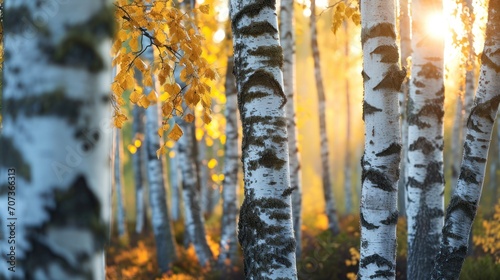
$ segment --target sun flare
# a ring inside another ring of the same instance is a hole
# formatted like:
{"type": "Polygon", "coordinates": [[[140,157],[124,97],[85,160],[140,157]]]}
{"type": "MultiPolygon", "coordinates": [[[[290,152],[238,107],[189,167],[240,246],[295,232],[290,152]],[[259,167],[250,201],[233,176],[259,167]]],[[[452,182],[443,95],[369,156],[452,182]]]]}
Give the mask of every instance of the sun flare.
{"type": "Polygon", "coordinates": [[[426,25],[427,34],[428,34],[433,37],[437,38],[441,38],[445,37],[447,32],[448,32],[448,24],[443,14],[439,13],[436,13],[429,15],[426,25]]]}

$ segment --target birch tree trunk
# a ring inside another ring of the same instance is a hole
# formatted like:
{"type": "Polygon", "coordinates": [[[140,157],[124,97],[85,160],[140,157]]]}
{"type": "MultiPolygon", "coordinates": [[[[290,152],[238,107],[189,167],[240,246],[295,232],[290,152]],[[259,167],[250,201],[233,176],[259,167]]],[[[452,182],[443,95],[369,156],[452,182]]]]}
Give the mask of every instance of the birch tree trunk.
{"type": "MultiPolygon", "coordinates": [[[[405,190],[407,174],[408,146],[408,126],[407,115],[408,107],[409,85],[409,79],[404,79],[401,90],[399,94],[400,115],[402,151],[402,156],[400,164],[400,174],[401,174],[398,187],[398,207],[400,216],[406,216],[406,192],[405,190]]],[[[407,58],[411,56],[411,24],[408,0],[399,0],[400,7],[399,25],[400,29],[399,36],[400,34],[401,66],[405,68],[408,68],[407,58]]]]}
{"type": "MultiPolygon", "coordinates": [[[[162,157],[158,158],[156,152],[160,148],[159,137],[157,132],[160,124],[160,107],[156,104],[151,104],[146,110],[146,133],[147,155],[147,167],[150,206],[152,211],[152,225],[156,244],[158,264],[162,272],[169,271],[172,264],[177,258],[176,246],[173,231],[173,226],[171,221],[167,204],[167,199],[165,187],[165,181],[163,163],[162,157]]],[[[145,87],[143,92],[151,92],[152,89],[145,87]]]]}
{"type": "Polygon", "coordinates": [[[444,39],[427,34],[426,24],[430,13],[442,12],[442,1],[412,0],[412,11],[419,11],[412,14],[412,69],[408,109],[408,176],[406,180],[407,202],[406,208],[408,237],[408,257],[407,276],[411,279],[428,279],[434,263],[434,257],[438,251],[443,223],[444,210],[443,137],[444,95],[443,72],[444,39]]]}
{"type": "Polygon", "coordinates": [[[320,144],[322,168],[322,183],[326,209],[326,215],[328,218],[328,228],[333,235],[337,235],[340,231],[338,223],[337,212],[334,195],[332,189],[333,185],[330,172],[329,153],[330,152],[326,124],[326,100],[321,72],[320,55],[317,39],[316,20],[316,9],[315,0],[311,0],[311,14],[310,18],[311,38],[311,44],[314,63],[315,80],[318,97],[318,104],[320,139],[320,144]]]}
{"type": "Polygon", "coordinates": [[[3,12],[5,61],[3,67],[3,126],[0,141],[0,200],[2,207],[0,214],[2,244],[0,252],[3,257],[0,263],[0,279],[105,279],[103,268],[110,200],[109,195],[110,170],[109,153],[111,147],[110,108],[111,60],[109,54],[114,28],[114,15],[111,1],[82,1],[70,0],[57,2],[18,0],[5,2],[3,12]]]}
{"type": "Polygon", "coordinates": [[[293,190],[292,195],[292,215],[296,245],[296,258],[298,259],[301,254],[301,235],[302,217],[301,213],[302,207],[302,188],[301,177],[300,156],[298,142],[298,129],[296,123],[296,85],[295,80],[296,76],[295,69],[295,39],[294,0],[282,0],[280,10],[280,41],[283,48],[283,54],[284,58],[283,65],[283,73],[284,93],[287,99],[285,109],[287,120],[288,142],[289,163],[290,177],[290,186],[293,190]]]}
{"type": "Polygon", "coordinates": [[[479,82],[474,105],[467,123],[467,132],[464,145],[464,153],[457,186],[447,209],[440,250],[436,258],[432,279],[458,279],[464,259],[466,255],[470,231],[476,214],[482,189],[488,151],[495,119],[497,115],[500,98],[500,58],[500,10],[500,0],[490,0],[489,4],[485,43],[481,63],[479,82]]]}
{"type": "Polygon", "coordinates": [[[225,149],[223,190],[222,194],[223,202],[223,209],[221,227],[220,253],[218,259],[218,263],[219,267],[230,267],[236,262],[238,246],[237,245],[236,220],[238,209],[238,198],[237,194],[238,186],[238,170],[239,164],[237,120],[237,94],[235,80],[232,70],[234,65],[233,57],[228,58],[225,87],[226,93],[226,109],[225,113],[226,121],[226,138],[225,149]]]}
{"type": "Polygon", "coordinates": [[[362,160],[362,187],[360,213],[361,225],[361,246],[358,279],[395,279],[396,265],[396,227],[398,216],[397,201],[400,155],[401,150],[399,124],[398,99],[398,93],[401,89],[401,85],[406,74],[399,69],[399,55],[396,40],[395,26],[396,22],[394,1],[372,0],[362,0],[360,5],[362,23],[361,41],[363,52],[363,69],[364,90],[363,117],[365,124],[365,150],[362,160]]]}
{"type": "MultiPolygon", "coordinates": [[[[351,137],[351,129],[350,94],[349,78],[346,74],[345,81],[345,87],[346,109],[346,144],[344,166],[344,184],[345,206],[345,214],[352,214],[352,192],[351,169],[351,158],[352,156],[350,148],[351,137]]],[[[344,47],[346,63],[346,69],[350,69],[349,56],[349,47],[350,49],[348,26],[347,22],[344,22],[345,39],[345,43],[344,47]]]]}
{"type": "Polygon", "coordinates": [[[177,144],[178,154],[182,172],[182,194],[184,205],[184,217],[185,231],[187,231],[187,236],[189,240],[194,246],[197,257],[199,262],[202,266],[206,265],[212,261],[213,255],[208,245],[204,226],[205,222],[202,213],[199,195],[199,175],[196,164],[196,139],[194,133],[194,123],[188,123],[178,118],[177,121],[185,134],[179,140],[177,144]]]}
{"type": "MultiPolygon", "coordinates": [[[[200,141],[196,141],[194,145],[197,145],[197,149],[198,153],[196,155],[197,164],[199,171],[199,176],[200,178],[199,183],[200,191],[199,189],[200,198],[200,202],[202,215],[208,214],[209,202],[209,171],[207,166],[206,145],[205,139],[206,135],[204,135],[200,141]]],[[[193,123],[188,125],[194,125],[193,123]]]]}
{"type": "Polygon", "coordinates": [[[114,186],[116,191],[117,211],[117,225],[118,235],[121,240],[126,242],[127,236],[127,231],[126,216],[124,194],[124,188],[122,182],[122,164],[121,160],[122,156],[121,130],[117,128],[115,129],[114,158],[114,186]]]}
{"type": "Polygon", "coordinates": [[[136,153],[132,154],[132,161],[134,176],[135,193],[136,203],[136,225],[135,230],[138,234],[143,232],[147,215],[146,215],[144,199],[144,174],[143,170],[144,162],[143,160],[144,156],[144,148],[143,144],[144,138],[144,109],[138,106],[134,106],[133,111],[133,121],[132,125],[133,135],[133,139],[141,141],[141,146],[137,148],[136,153]]]}
{"type": "Polygon", "coordinates": [[[180,187],[182,183],[181,171],[179,167],[177,143],[175,143],[173,149],[172,147],[171,153],[173,150],[173,156],[169,154],[168,160],[169,158],[169,173],[171,192],[171,206],[172,220],[176,221],[180,219],[181,213],[181,192],[180,187]]]}
{"type": "Polygon", "coordinates": [[[279,40],[276,5],[275,1],[231,0],[230,13],[232,26],[235,62],[234,72],[237,80],[238,102],[243,129],[242,157],[244,174],[245,196],[240,211],[238,238],[243,250],[246,279],[297,279],[295,251],[296,246],[293,231],[291,196],[293,191],[290,187],[288,157],[287,121],[284,110],[286,99],[283,89],[282,71],[283,61],[282,49],[279,40]]]}
{"type": "Polygon", "coordinates": [[[458,178],[462,153],[461,146],[463,142],[463,129],[464,109],[462,97],[462,88],[458,97],[457,98],[456,103],[455,114],[453,123],[451,145],[452,158],[451,163],[451,193],[453,193],[454,186],[455,186],[458,178]]]}

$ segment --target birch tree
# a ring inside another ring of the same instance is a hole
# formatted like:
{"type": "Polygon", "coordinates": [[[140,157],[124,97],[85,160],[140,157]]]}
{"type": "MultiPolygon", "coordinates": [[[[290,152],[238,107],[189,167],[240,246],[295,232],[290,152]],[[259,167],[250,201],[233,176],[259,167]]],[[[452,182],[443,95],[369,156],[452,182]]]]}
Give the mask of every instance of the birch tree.
{"type": "Polygon", "coordinates": [[[432,279],[458,279],[467,250],[468,242],[472,224],[476,214],[483,183],[487,156],[492,134],[494,122],[497,115],[500,98],[500,58],[500,10],[500,0],[490,0],[489,3],[485,42],[482,56],[479,81],[475,99],[467,124],[467,131],[463,147],[464,151],[458,182],[447,209],[444,226],[442,232],[442,238],[439,252],[437,256],[432,274],[432,279]]]}
{"type": "Polygon", "coordinates": [[[177,121],[185,134],[179,140],[177,144],[178,156],[179,163],[181,163],[182,179],[182,196],[184,204],[184,224],[188,239],[194,246],[199,263],[203,266],[209,263],[213,260],[213,255],[207,243],[204,224],[205,224],[201,207],[200,200],[199,173],[196,165],[197,155],[196,139],[194,133],[195,128],[193,123],[189,123],[177,117],[177,121]]]}
{"type": "Polygon", "coordinates": [[[113,170],[114,179],[113,182],[115,191],[116,189],[117,213],[117,226],[118,234],[119,238],[124,242],[127,238],[127,231],[126,216],[124,194],[124,190],[122,176],[122,151],[121,130],[115,128],[114,137],[114,143],[113,147],[114,159],[113,170]]]}
{"type": "Polygon", "coordinates": [[[238,212],[238,199],[237,195],[238,185],[238,163],[239,157],[238,148],[237,103],[237,94],[235,80],[232,70],[234,64],[233,57],[228,58],[225,87],[226,95],[226,109],[225,113],[226,123],[226,130],[225,128],[226,140],[224,154],[224,174],[222,198],[223,200],[223,207],[221,227],[220,253],[218,259],[218,263],[220,267],[229,266],[235,263],[237,256],[237,249],[236,216],[238,212]]]}
{"type": "Polygon", "coordinates": [[[4,39],[5,61],[3,67],[3,127],[0,142],[1,151],[0,162],[1,181],[0,186],[0,201],[5,208],[0,212],[2,242],[15,241],[1,246],[0,279],[105,279],[103,262],[110,202],[109,198],[110,174],[109,153],[111,145],[110,110],[111,61],[109,54],[114,28],[114,15],[111,1],[82,1],[70,0],[57,2],[19,0],[4,2],[4,39]]]}
{"type": "Polygon", "coordinates": [[[138,106],[134,106],[133,111],[133,124],[132,122],[133,139],[136,141],[140,141],[141,145],[138,147],[136,152],[132,154],[132,161],[134,176],[135,193],[136,203],[136,225],[135,229],[136,233],[142,233],[145,223],[147,217],[145,208],[144,197],[144,182],[145,177],[144,170],[144,148],[143,143],[145,130],[144,125],[144,109],[138,106]]]}
{"type": "Polygon", "coordinates": [[[177,143],[175,143],[169,154],[169,178],[171,193],[171,210],[172,218],[175,222],[180,218],[181,214],[181,190],[182,178],[181,171],[179,165],[178,158],[177,143]]]}
{"type": "Polygon", "coordinates": [[[395,279],[396,265],[396,226],[398,217],[397,204],[397,197],[400,155],[401,150],[399,126],[398,93],[406,73],[398,68],[399,57],[395,29],[396,22],[394,1],[372,0],[363,0],[360,5],[362,30],[361,35],[361,40],[363,52],[363,78],[364,88],[363,117],[365,124],[365,149],[362,161],[362,187],[360,213],[361,225],[361,246],[358,279],[395,279]]]}
{"type": "Polygon", "coordinates": [[[296,255],[299,259],[301,252],[301,234],[302,218],[301,214],[302,208],[302,190],[300,160],[300,156],[298,144],[298,131],[296,123],[296,105],[295,62],[295,39],[294,0],[282,0],[280,10],[280,24],[279,28],[280,34],[280,41],[283,48],[283,54],[284,58],[283,65],[283,71],[284,91],[287,101],[285,108],[287,120],[288,144],[290,179],[290,186],[292,190],[292,214],[296,244],[296,255]]]}
{"type": "Polygon", "coordinates": [[[443,223],[444,209],[443,131],[444,101],[443,67],[444,39],[428,33],[427,23],[428,17],[434,13],[442,12],[442,1],[413,0],[411,4],[412,11],[419,11],[412,14],[412,69],[408,105],[408,157],[406,185],[407,202],[406,207],[408,238],[408,257],[407,276],[413,279],[428,279],[433,266],[434,258],[438,250],[443,223]]]}
{"type": "MultiPolygon", "coordinates": [[[[344,163],[344,184],[345,206],[345,214],[352,214],[352,192],[351,169],[351,160],[352,154],[350,149],[351,133],[351,115],[350,108],[351,104],[350,97],[350,78],[346,75],[344,80],[345,84],[346,112],[346,137],[345,139],[346,143],[344,163]]],[[[344,51],[346,62],[346,69],[350,68],[349,57],[350,51],[348,23],[344,21],[344,30],[345,34],[344,51]]]]}
{"type": "MultiPolygon", "coordinates": [[[[402,159],[400,165],[400,172],[402,175],[399,180],[398,205],[399,213],[401,216],[405,216],[406,197],[405,190],[407,174],[408,134],[407,112],[409,89],[409,79],[404,79],[401,90],[399,94],[400,116],[401,137],[402,145],[402,159]]],[[[401,66],[405,68],[409,67],[407,60],[411,55],[411,24],[409,6],[408,0],[399,0],[400,8],[399,20],[400,33],[399,31],[400,38],[401,60],[401,66]]]]}
{"type": "MultiPolygon", "coordinates": [[[[159,106],[156,104],[149,106],[146,110],[146,134],[147,156],[147,170],[149,190],[149,198],[152,215],[152,225],[155,238],[158,264],[162,272],[169,271],[171,265],[177,258],[176,246],[173,231],[173,226],[170,218],[169,211],[166,200],[165,179],[164,174],[163,161],[162,157],[157,157],[157,150],[160,149],[159,137],[157,132],[159,128],[160,116],[159,106]]],[[[145,87],[145,91],[151,92],[151,88],[145,87]]]]}
{"type": "Polygon", "coordinates": [[[333,235],[337,235],[340,231],[338,223],[337,212],[334,196],[332,189],[332,181],[330,171],[329,155],[330,151],[326,123],[326,98],[324,90],[323,81],[321,70],[320,56],[317,38],[316,15],[316,7],[315,0],[311,0],[311,14],[310,18],[311,40],[312,53],[314,62],[314,73],[318,98],[318,111],[319,119],[320,143],[322,170],[322,184],[326,210],[326,215],[328,219],[328,228],[333,235]]]}
{"type": "Polygon", "coordinates": [[[282,49],[279,42],[278,26],[275,1],[231,0],[230,5],[230,14],[232,26],[235,63],[234,71],[237,83],[239,109],[243,128],[242,157],[244,176],[244,200],[240,210],[238,238],[243,250],[246,279],[297,279],[296,265],[291,203],[291,195],[293,191],[290,187],[288,157],[287,122],[284,110],[286,99],[283,89],[282,71],[283,59],[282,49]]]}

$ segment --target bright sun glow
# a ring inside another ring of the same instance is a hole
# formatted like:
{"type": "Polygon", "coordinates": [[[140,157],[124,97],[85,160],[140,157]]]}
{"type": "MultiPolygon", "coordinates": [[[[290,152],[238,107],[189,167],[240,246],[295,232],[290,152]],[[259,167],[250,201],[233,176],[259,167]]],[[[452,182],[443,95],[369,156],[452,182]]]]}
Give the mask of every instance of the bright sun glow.
{"type": "Polygon", "coordinates": [[[435,14],[430,15],[427,20],[426,27],[427,32],[430,36],[438,38],[444,38],[446,35],[448,31],[448,24],[445,19],[443,15],[439,13],[435,13],[435,14]]]}

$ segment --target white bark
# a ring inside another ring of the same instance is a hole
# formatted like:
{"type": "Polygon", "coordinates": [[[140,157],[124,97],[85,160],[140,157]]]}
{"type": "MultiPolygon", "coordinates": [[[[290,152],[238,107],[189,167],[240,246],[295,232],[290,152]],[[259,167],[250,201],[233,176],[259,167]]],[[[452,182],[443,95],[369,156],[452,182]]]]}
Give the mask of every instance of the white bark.
{"type": "Polygon", "coordinates": [[[205,133],[200,141],[195,143],[197,146],[197,162],[199,173],[200,180],[199,184],[200,190],[200,202],[201,210],[203,215],[208,213],[210,200],[209,191],[210,186],[209,185],[210,181],[209,176],[209,171],[207,165],[206,144],[205,139],[206,135],[205,133]]]}
{"type": "Polygon", "coordinates": [[[144,109],[136,105],[133,109],[133,122],[132,127],[133,135],[133,139],[140,139],[142,144],[132,156],[132,161],[134,176],[135,194],[136,204],[136,225],[135,230],[138,234],[143,232],[145,226],[145,222],[147,217],[145,209],[144,186],[145,181],[144,166],[144,152],[145,148],[144,137],[144,109]]]}
{"type": "Polygon", "coordinates": [[[464,151],[460,173],[457,185],[447,210],[440,249],[439,253],[436,258],[432,279],[458,279],[463,262],[466,255],[471,226],[476,214],[482,189],[487,158],[494,122],[498,112],[498,107],[500,100],[500,52],[500,4],[500,0],[490,0],[489,4],[485,43],[481,63],[479,82],[474,105],[467,123],[467,131],[464,146],[464,151]]]}
{"type": "Polygon", "coordinates": [[[428,279],[434,263],[434,257],[437,253],[443,224],[444,208],[443,134],[444,98],[443,66],[444,46],[444,39],[433,36],[427,33],[428,15],[442,11],[442,1],[431,2],[423,0],[412,0],[412,11],[419,11],[412,14],[412,66],[408,110],[408,176],[406,180],[407,202],[406,208],[408,237],[408,257],[407,276],[412,279],[428,279]]]}
{"type": "Polygon", "coordinates": [[[394,1],[372,0],[362,0],[361,5],[362,31],[361,39],[363,51],[363,69],[364,91],[363,114],[365,125],[365,149],[362,161],[362,187],[360,213],[361,225],[361,246],[358,279],[395,279],[396,265],[396,226],[398,217],[397,204],[398,183],[401,146],[400,141],[398,101],[398,93],[401,89],[401,85],[405,76],[405,72],[399,69],[399,55],[396,40],[395,26],[396,22],[394,1]]]}
{"type": "Polygon", "coordinates": [[[285,109],[287,120],[288,144],[290,179],[290,187],[294,190],[292,194],[292,214],[296,244],[296,257],[299,258],[301,253],[301,235],[302,217],[301,213],[302,207],[302,189],[300,160],[300,156],[298,142],[298,132],[296,116],[296,85],[295,80],[296,76],[295,69],[295,39],[294,0],[282,0],[280,10],[280,39],[283,50],[284,61],[283,64],[283,70],[284,92],[287,98],[285,109]]]}
{"type": "Polygon", "coordinates": [[[182,183],[181,172],[178,161],[177,142],[172,149],[174,152],[175,156],[169,158],[169,174],[171,194],[171,208],[172,220],[177,221],[181,216],[181,191],[180,187],[182,183]]]}
{"type": "Polygon", "coordinates": [[[317,93],[318,95],[318,110],[319,120],[320,142],[322,169],[322,178],[323,196],[324,194],[326,216],[328,217],[328,228],[334,236],[340,232],[337,215],[337,210],[334,195],[332,190],[333,184],[330,171],[329,155],[330,151],[326,123],[326,99],[321,72],[320,56],[317,38],[316,15],[315,0],[311,0],[311,14],[310,18],[311,38],[311,44],[314,63],[314,69],[317,93]]]}
{"type": "Polygon", "coordinates": [[[188,123],[178,118],[177,121],[185,134],[178,141],[177,146],[178,154],[182,172],[182,194],[184,205],[184,219],[185,229],[188,239],[194,246],[199,263],[204,266],[210,263],[213,259],[213,255],[207,243],[203,215],[201,208],[199,194],[199,176],[196,164],[196,139],[194,133],[194,123],[188,123]]]}
{"type": "MultiPolygon", "coordinates": [[[[167,204],[167,199],[165,187],[165,180],[163,164],[163,157],[157,158],[156,151],[160,148],[159,137],[157,132],[160,124],[160,107],[156,104],[151,104],[146,110],[146,145],[147,153],[147,171],[149,190],[149,199],[152,212],[152,225],[155,238],[158,264],[162,272],[170,271],[170,267],[177,257],[176,246],[173,231],[173,226],[171,221],[167,204]]],[[[151,88],[146,87],[143,92],[150,92],[151,88]]]]}
{"type": "Polygon", "coordinates": [[[110,117],[110,100],[111,66],[109,54],[114,21],[111,1],[40,1],[17,0],[4,2],[4,24],[3,107],[3,126],[0,141],[1,153],[0,160],[1,244],[0,279],[105,279],[103,272],[103,248],[107,238],[107,225],[109,214],[109,192],[110,172],[109,153],[111,140],[110,117]],[[15,254],[15,260],[10,264],[10,255],[15,254]]]}
{"type": "Polygon", "coordinates": [[[245,196],[240,212],[238,238],[243,250],[246,279],[297,279],[295,251],[296,246],[293,231],[291,196],[293,191],[290,187],[288,157],[287,121],[284,110],[286,99],[283,89],[282,67],[283,63],[282,49],[279,43],[278,26],[275,1],[231,0],[230,13],[232,25],[235,62],[234,72],[237,79],[238,101],[243,130],[242,156],[244,174],[245,196]]]}
{"type": "Polygon", "coordinates": [[[121,130],[117,128],[114,133],[115,138],[114,148],[114,173],[114,187],[116,191],[117,211],[117,224],[118,236],[123,239],[127,234],[126,213],[125,208],[124,191],[124,187],[122,183],[122,164],[121,160],[122,156],[121,130]]]}
{"type": "Polygon", "coordinates": [[[222,197],[223,201],[223,208],[221,228],[220,253],[218,259],[218,265],[221,267],[234,265],[236,261],[238,248],[237,244],[236,221],[238,210],[238,172],[239,166],[237,112],[237,94],[235,80],[232,70],[234,63],[232,57],[229,57],[225,84],[226,96],[226,109],[225,113],[226,121],[226,127],[225,131],[226,137],[224,165],[224,176],[222,197]]]}
{"type": "Polygon", "coordinates": [[[461,91],[460,94],[457,98],[456,103],[455,113],[452,130],[451,145],[452,156],[451,167],[451,193],[453,193],[454,187],[456,184],[458,178],[462,153],[461,147],[463,142],[463,127],[464,109],[461,91]]]}
{"type": "MultiPolygon", "coordinates": [[[[401,174],[398,187],[398,208],[400,216],[405,216],[406,202],[406,194],[405,190],[407,174],[408,134],[407,112],[409,89],[409,79],[404,79],[401,90],[399,94],[400,118],[401,137],[402,145],[402,155],[400,165],[400,174],[401,174]]],[[[409,6],[408,0],[399,0],[399,27],[401,58],[400,57],[401,67],[408,68],[407,60],[411,53],[411,24],[409,6]]]]}

